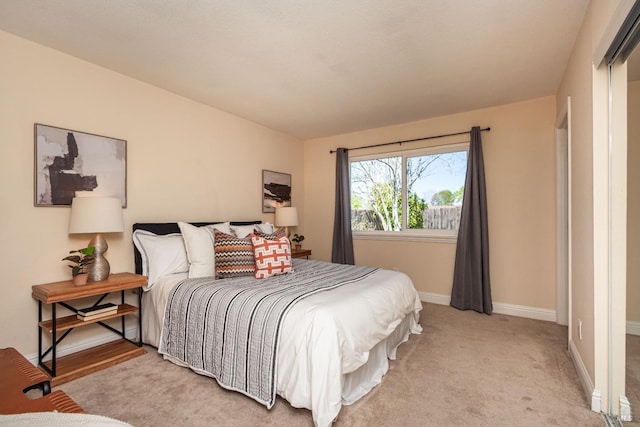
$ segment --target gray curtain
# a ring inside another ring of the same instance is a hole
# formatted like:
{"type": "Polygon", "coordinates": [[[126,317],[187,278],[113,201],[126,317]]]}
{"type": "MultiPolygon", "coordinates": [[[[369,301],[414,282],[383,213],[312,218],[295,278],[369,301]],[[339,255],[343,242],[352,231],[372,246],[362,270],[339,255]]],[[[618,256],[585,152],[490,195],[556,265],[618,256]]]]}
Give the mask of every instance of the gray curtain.
{"type": "Polygon", "coordinates": [[[471,139],[460,224],[457,242],[451,302],[451,306],[463,310],[474,310],[481,313],[492,314],[492,304],[489,267],[489,250],[486,191],[480,127],[473,127],[471,131],[471,139]]]}
{"type": "Polygon", "coordinates": [[[339,147],[336,151],[336,194],[333,236],[332,255],[332,262],[343,264],[354,264],[354,256],[351,225],[350,184],[348,154],[348,149],[339,147]]]}

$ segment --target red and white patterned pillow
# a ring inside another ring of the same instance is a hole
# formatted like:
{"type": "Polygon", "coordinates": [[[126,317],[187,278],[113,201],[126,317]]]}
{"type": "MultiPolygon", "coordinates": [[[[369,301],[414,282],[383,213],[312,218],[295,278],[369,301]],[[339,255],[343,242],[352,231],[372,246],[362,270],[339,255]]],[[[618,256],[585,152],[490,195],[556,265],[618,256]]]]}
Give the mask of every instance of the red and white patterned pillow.
{"type": "Polygon", "coordinates": [[[249,276],[254,274],[255,268],[254,254],[250,237],[240,238],[215,230],[214,239],[215,265],[216,279],[230,278],[234,277],[249,276]]]}
{"type": "Polygon", "coordinates": [[[260,279],[266,278],[275,275],[288,273],[294,271],[291,259],[291,248],[290,243],[285,235],[274,240],[269,240],[252,234],[251,237],[255,262],[255,278],[260,279]]]}

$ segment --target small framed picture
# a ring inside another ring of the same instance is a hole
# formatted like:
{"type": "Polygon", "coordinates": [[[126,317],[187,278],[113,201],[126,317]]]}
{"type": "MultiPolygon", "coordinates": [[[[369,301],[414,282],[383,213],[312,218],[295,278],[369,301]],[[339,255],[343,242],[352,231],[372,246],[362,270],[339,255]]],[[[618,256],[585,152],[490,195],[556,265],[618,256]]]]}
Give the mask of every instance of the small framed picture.
{"type": "Polygon", "coordinates": [[[123,208],[127,205],[126,182],[126,141],[118,139],[35,123],[34,127],[35,141],[35,206],[70,206],[76,191],[99,193],[103,196],[120,198],[123,208]]]}
{"type": "Polygon", "coordinates": [[[267,170],[263,170],[263,197],[262,204],[264,213],[274,213],[276,207],[287,207],[291,206],[291,175],[289,174],[271,171],[267,170]]]}

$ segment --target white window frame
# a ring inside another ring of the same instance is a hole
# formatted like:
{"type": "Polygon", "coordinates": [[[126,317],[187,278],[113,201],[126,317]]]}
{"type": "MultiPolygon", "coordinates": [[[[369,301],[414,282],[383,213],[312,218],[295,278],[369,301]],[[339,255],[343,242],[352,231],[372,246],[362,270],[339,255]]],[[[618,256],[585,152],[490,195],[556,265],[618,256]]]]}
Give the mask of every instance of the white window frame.
{"type": "Polygon", "coordinates": [[[352,233],[354,240],[391,240],[447,243],[456,244],[458,231],[448,230],[410,229],[406,228],[408,211],[407,207],[406,168],[408,157],[413,157],[463,151],[467,151],[467,163],[470,142],[463,142],[409,150],[393,151],[381,153],[349,157],[349,171],[351,171],[351,163],[382,158],[395,157],[402,157],[402,201],[403,205],[402,214],[402,229],[399,231],[353,231],[352,233]]]}

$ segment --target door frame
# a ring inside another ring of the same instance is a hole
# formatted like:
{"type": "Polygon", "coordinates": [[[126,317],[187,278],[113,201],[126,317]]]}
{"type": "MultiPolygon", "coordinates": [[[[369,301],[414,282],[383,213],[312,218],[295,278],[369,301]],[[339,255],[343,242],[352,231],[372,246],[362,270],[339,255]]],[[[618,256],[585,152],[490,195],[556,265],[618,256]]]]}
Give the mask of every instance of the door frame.
{"type": "Polygon", "coordinates": [[[571,100],[568,96],[566,102],[557,118],[555,127],[556,143],[556,257],[556,323],[568,326],[568,343],[572,339],[571,316],[571,202],[571,100]]]}

